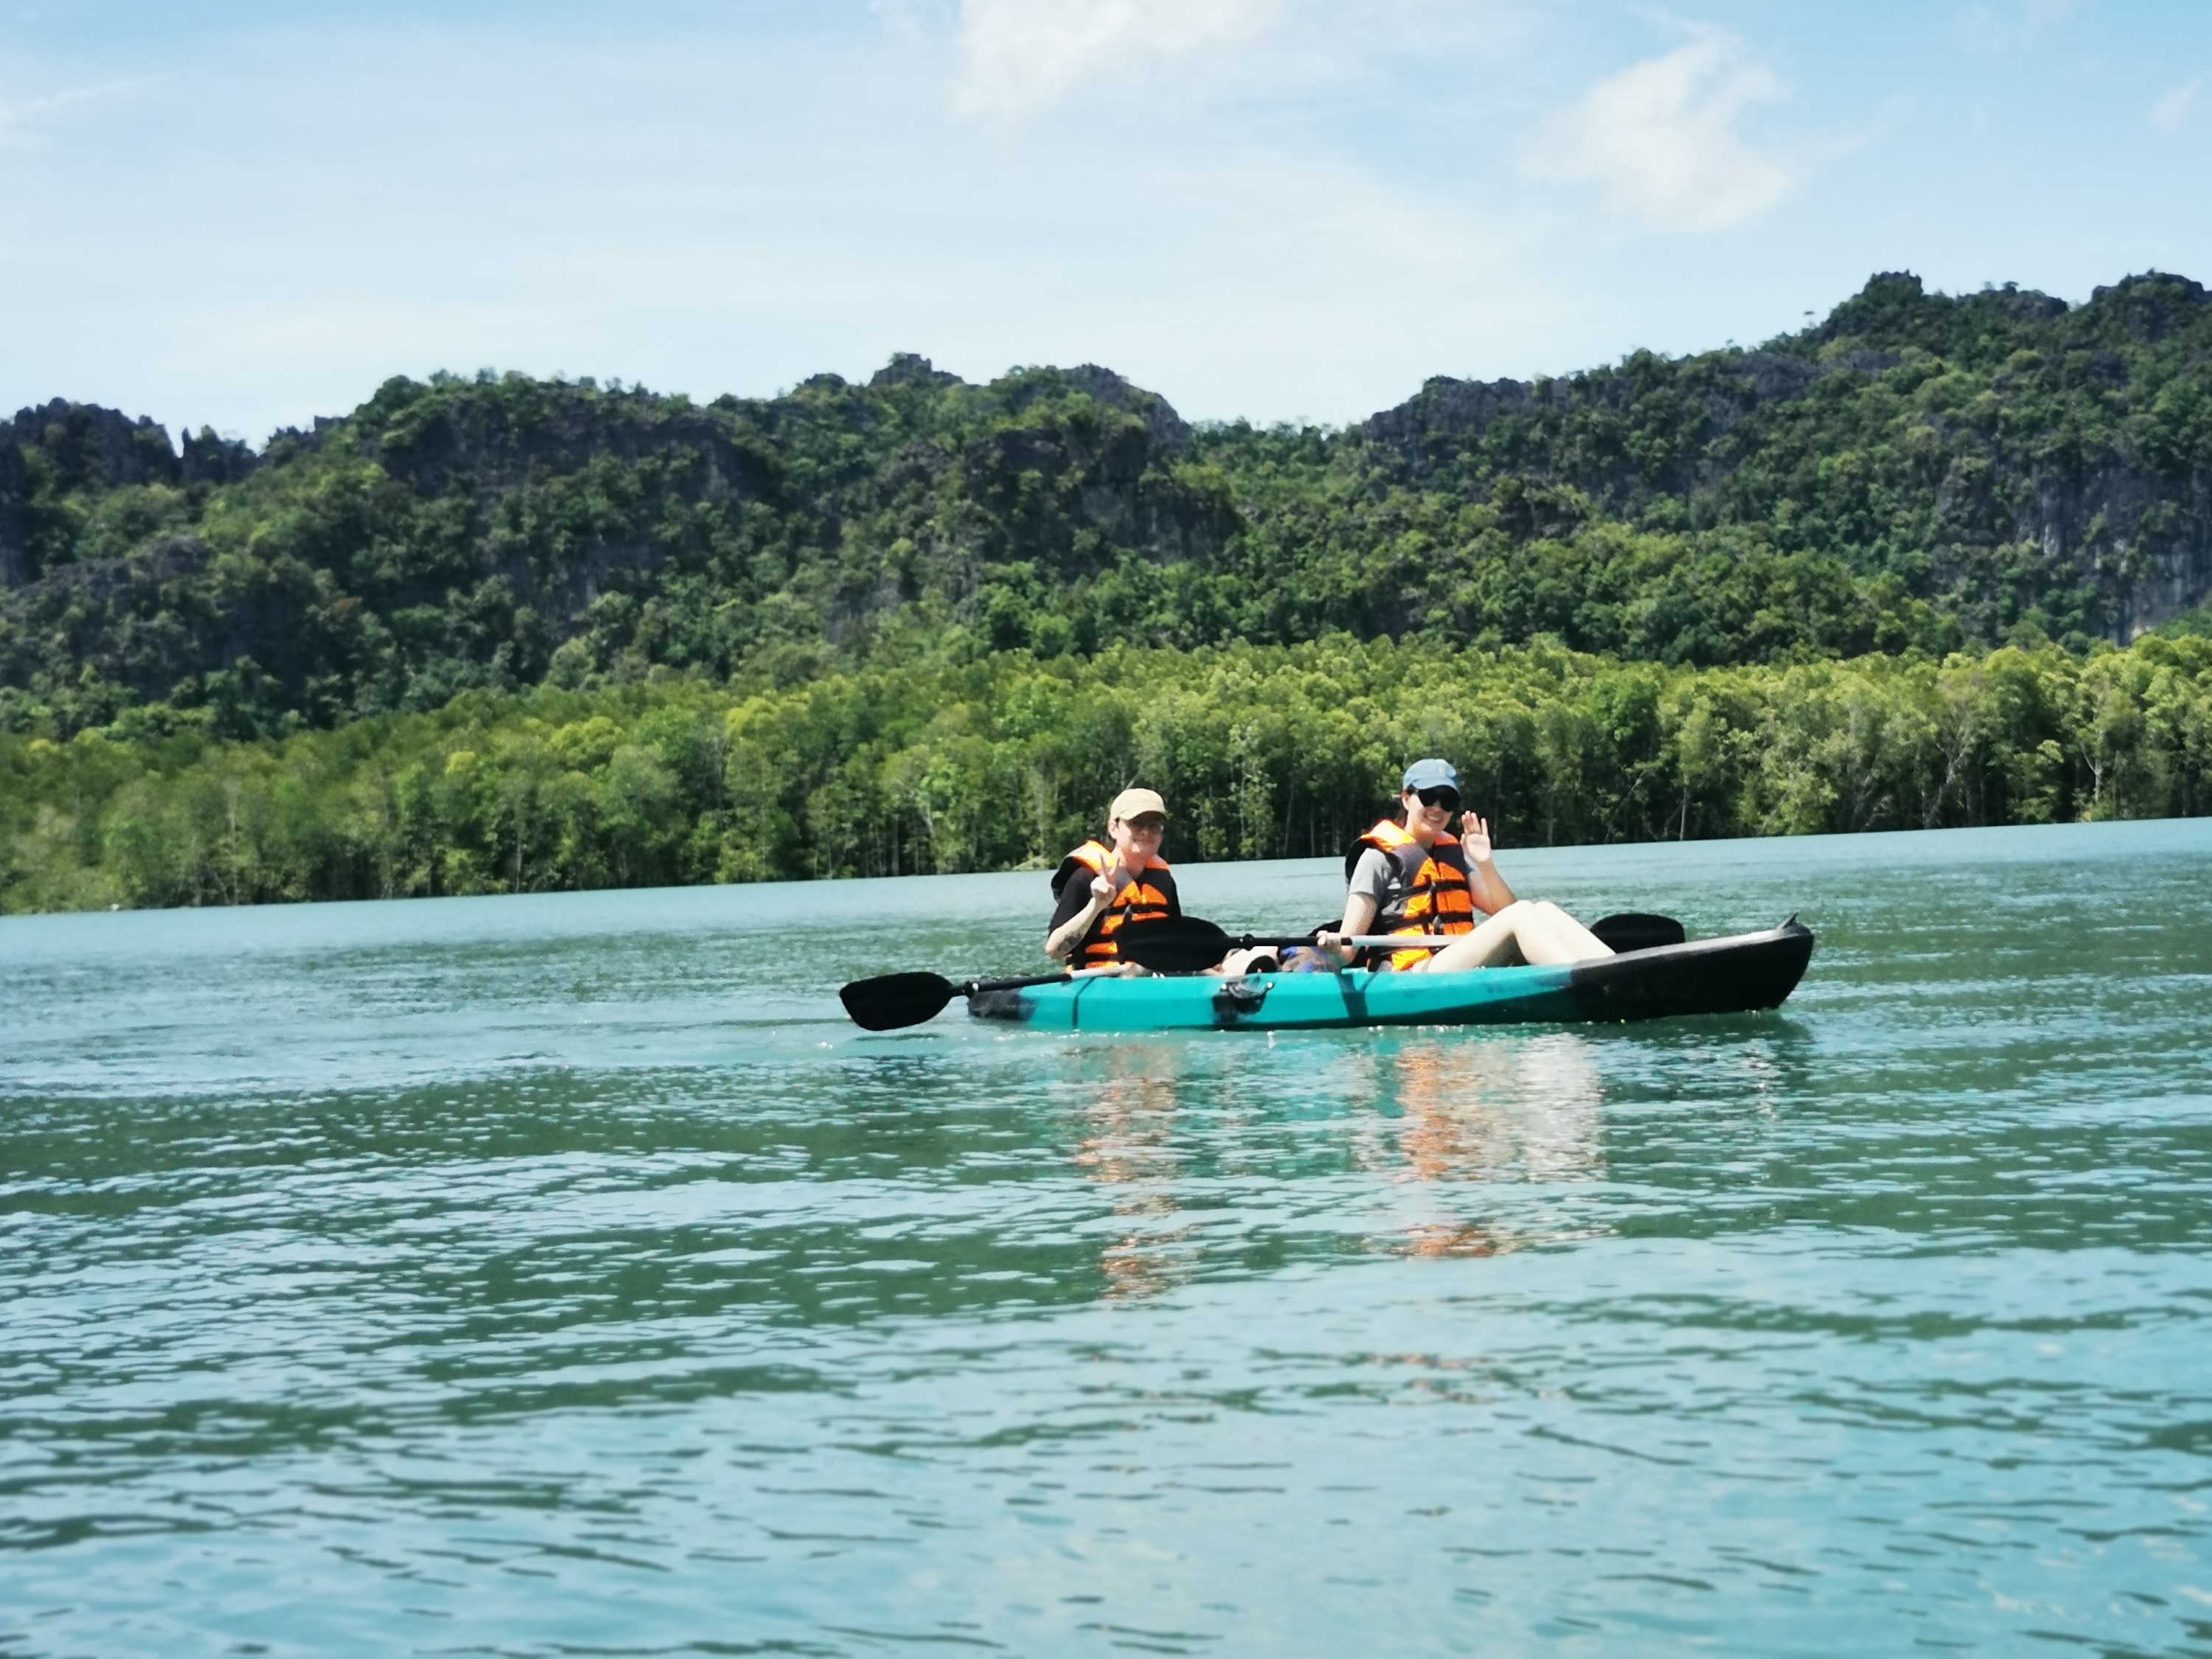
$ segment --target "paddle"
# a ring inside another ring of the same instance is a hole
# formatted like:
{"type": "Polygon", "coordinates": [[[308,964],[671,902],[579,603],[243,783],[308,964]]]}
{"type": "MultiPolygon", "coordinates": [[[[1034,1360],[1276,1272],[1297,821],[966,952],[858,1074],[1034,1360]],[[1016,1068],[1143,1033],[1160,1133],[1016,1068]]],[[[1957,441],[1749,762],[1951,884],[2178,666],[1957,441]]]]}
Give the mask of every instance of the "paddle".
{"type": "MultiPolygon", "coordinates": [[[[1155,972],[1170,974],[1199,972],[1218,963],[1232,949],[1260,947],[1277,950],[1316,944],[1311,935],[1288,936],[1231,935],[1212,921],[1189,916],[1131,924],[1116,932],[1115,941],[1120,955],[1155,972]]],[[[1347,936],[1340,942],[1360,947],[1440,949],[1455,940],[1451,935],[1347,936]]]]}
{"type": "Polygon", "coordinates": [[[873,1031],[898,1029],[926,1022],[939,1014],[955,996],[969,996],[986,992],[1018,989],[1063,981],[1073,976],[1065,972],[1024,977],[971,981],[957,985],[933,972],[902,972],[848,983],[841,988],[839,996],[851,1018],[862,1028],[873,1031]]]}
{"type": "MultiPolygon", "coordinates": [[[[1220,963],[1232,949],[1256,947],[1279,949],[1314,945],[1311,935],[1291,937],[1230,934],[1217,924],[1198,917],[1185,916],[1128,925],[1117,932],[1116,943],[1120,955],[1159,974],[1199,973],[1220,963]]],[[[1616,954],[1685,941],[1682,924],[1668,917],[1625,912],[1600,921],[1590,930],[1616,954]]],[[[1443,949],[1461,935],[1360,935],[1345,937],[1340,942],[1360,948],[1402,949],[1443,949]]]]}

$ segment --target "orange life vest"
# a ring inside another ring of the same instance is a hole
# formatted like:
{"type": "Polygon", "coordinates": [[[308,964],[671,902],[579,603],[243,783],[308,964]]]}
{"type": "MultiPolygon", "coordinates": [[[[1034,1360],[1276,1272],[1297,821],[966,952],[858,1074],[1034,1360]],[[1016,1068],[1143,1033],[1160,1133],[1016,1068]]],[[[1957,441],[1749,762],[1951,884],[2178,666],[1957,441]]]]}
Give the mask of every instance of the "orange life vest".
{"type": "MultiPolygon", "coordinates": [[[[1174,879],[1166,863],[1156,858],[1116,895],[1096,919],[1071,957],[1071,966],[1079,969],[1110,966],[1121,960],[1114,933],[1131,921],[1162,920],[1181,914],[1174,879]]],[[[1113,869],[1117,859],[1113,848],[1092,840],[1074,850],[1064,860],[1053,886],[1056,895],[1067,879],[1089,879],[1113,869]]]]}
{"type": "MultiPolygon", "coordinates": [[[[1347,878],[1364,848],[1381,851],[1393,866],[1392,884],[1373,925],[1375,932],[1396,934],[1465,933],[1474,930],[1476,908],[1464,851],[1456,840],[1445,839],[1427,848],[1399,823],[1385,818],[1364,835],[1347,859],[1347,878]]],[[[1393,951],[1381,966],[1400,971],[1420,963],[1434,953],[1427,950],[1393,951]]]]}

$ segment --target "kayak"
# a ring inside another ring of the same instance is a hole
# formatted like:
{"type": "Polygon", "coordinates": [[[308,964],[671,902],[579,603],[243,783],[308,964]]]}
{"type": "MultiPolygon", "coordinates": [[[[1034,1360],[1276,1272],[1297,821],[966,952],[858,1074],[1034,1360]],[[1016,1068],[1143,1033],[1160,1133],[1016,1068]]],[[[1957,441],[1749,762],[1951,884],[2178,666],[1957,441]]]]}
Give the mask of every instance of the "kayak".
{"type": "Polygon", "coordinates": [[[1810,959],[1815,936],[1793,917],[1774,929],[1727,938],[1669,945],[1558,966],[1516,966],[1440,974],[1372,972],[1267,973],[1235,978],[1185,975],[1077,978],[1017,988],[981,991],[968,998],[971,1015],[1047,1030],[1126,1032],[1212,1029],[1289,1030],[1406,1025],[1631,1021],[1690,1014],[1735,1013],[1778,1007],[1796,987],[1810,959]]]}

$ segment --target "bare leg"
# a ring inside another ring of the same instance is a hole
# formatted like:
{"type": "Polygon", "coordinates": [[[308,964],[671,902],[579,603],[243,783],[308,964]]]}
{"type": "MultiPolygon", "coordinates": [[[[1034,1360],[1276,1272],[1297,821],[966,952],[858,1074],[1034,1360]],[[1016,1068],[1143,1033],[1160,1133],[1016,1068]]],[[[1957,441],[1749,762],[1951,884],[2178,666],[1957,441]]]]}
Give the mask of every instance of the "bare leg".
{"type": "Polygon", "coordinates": [[[1528,902],[1516,902],[1484,921],[1469,934],[1429,957],[1427,960],[1403,972],[1461,971],[1505,964],[1518,959],[1517,927],[1521,914],[1534,908],[1528,902]]]}
{"type": "Polygon", "coordinates": [[[1549,902],[1516,901],[1483,922],[1473,933],[1432,956],[1425,965],[1408,971],[1462,971],[1522,961],[1536,965],[1557,965],[1613,955],[1613,951],[1576,921],[1549,902]]]}
{"type": "Polygon", "coordinates": [[[1559,907],[1548,902],[1536,902],[1534,922],[1541,930],[1541,939],[1532,939],[1526,925],[1522,931],[1522,950],[1529,961],[1536,965],[1559,965],[1614,955],[1613,951],[1578,921],[1559,907]]]}

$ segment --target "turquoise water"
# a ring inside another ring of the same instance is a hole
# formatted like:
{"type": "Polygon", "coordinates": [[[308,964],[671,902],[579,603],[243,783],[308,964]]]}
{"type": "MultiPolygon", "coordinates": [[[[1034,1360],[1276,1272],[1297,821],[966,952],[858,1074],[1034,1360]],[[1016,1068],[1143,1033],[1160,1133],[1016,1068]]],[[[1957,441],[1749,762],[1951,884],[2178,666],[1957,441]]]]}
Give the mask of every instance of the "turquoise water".
{"type": "MultiPolygon", "coordinates": [[[[1654,908],[1717,933],[1804,915],[1822,939],[1805,985],[1781,1014],[1627,1028],[1066,1038],[945,1017],[914,1032],[867,1038],[841,1020],[835,986],[892,963],[960,974],[1030,968],[1045,903],[1042,875],[0,921],[0,1654],[1171,1654],[2212,1652],[2212,822],[1504,854],[1512,879],[1583,915],[1654,908]]],[[[1335,902],[1324,864],[1188,868],[1189,908],[1237,925],[1306,925],[1335,902]]]]}

